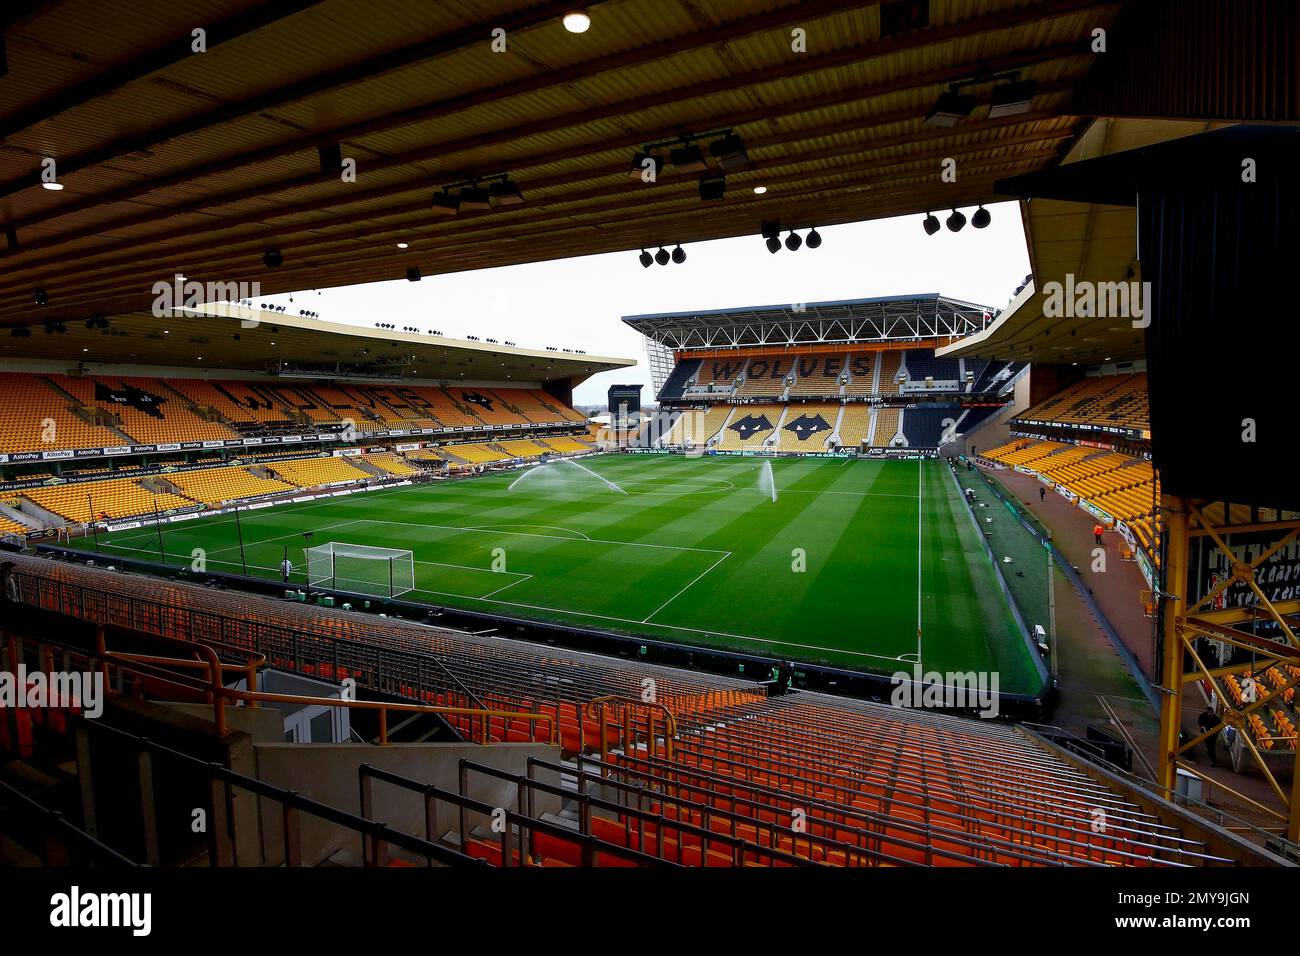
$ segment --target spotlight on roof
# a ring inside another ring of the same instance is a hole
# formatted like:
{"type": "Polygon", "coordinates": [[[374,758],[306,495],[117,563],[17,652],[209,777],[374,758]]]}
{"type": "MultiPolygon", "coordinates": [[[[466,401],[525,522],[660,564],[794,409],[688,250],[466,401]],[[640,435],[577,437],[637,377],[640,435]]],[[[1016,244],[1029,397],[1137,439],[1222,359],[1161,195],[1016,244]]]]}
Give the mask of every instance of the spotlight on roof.
{"type": "Polygon", "coordinates": [[[645,152],[636,152],[634,156],[627,175],[629,180],[640,181],[649,173],[651,181],[656,181],[664,166],[664,157],[645,152]]]}
{"type": "Polygon", "coordinates": [[[769,252],[775,254],[781,249],[781,242],[779,238],[774,236],[770,236],[764,241],[769,252]]]}
{"type": "Polygon", "coordinates": [[[802,245],[802,237],[792,229],[785,240],[785,247],[791,251],[797,251],[802,245]]]}
{"type": "Polygon", "coordinates": [[[452,195],[449,191],[444,190],[440,193],[434,194],[431,201],[431,212],[437,215],[451,217],[457,214],[461,205],[460,197],[452,195]]]}
{"type": "Polygon", "coordinates": [[[743,141],[739,135],[733,132],[710,144],[710,153],[724,171],[729,171],[748,165],[749,159],[743,141]]]}
{"type": "Polygon", "coordinates": [[[991,214],[981,204],[971,218],[971,223],[974,228],[981,229],[985,228],[991,223],[991,214]]]}
{"type": "Polygon", "coordinates": [[[47,190],[54,191],[60,191],[64,189],[63,184],[52,181],[47,182],[42,182],[42,187],[47,190]]]}
{"type": "Polygon", "coordinates": [[[396,248],[401,249],[405,249],[409,248],[409,244],[405,242],[396,242],[396,248]]]}
{"type": "Polygon", "coordinates": [[[940,230],[941,226],[940,222],[936,216],[934,216],[932,212],[928,212],[923,221],[923,226],[926,233],[932,236],[940,230]]]}
{"type": "Polygon", "coordinates": [[[713,201],[720,200],[724,197],[726,184],[724,175],[719,175],[702,177],[699,182],[699,193],[701,201],[713,201]]]}
{"type": "Polygon", "coordinates": [[[489,186],[489,196],[493,206],[510,206],[523,204],[525,200],[517,184],[511,179],[507,177],[489,186]]]}
{"type": "Polygon", "coordinates": [[[283,262],[283,257],[281,251],[277,248],[272,247],[265,250],[262,258],[265,266],[269,268],[273,268],[281,266],[283,262]]]}
{"type": "Polygon", "coordinates": [[[975,97],[957,92],[953,87],[942,93],[924,119],[923,126],[930,128],[948,128],[954,126],[961,120],[969,116],[975,107],[975,97]]]}
{"type": "Polygon", "coordinates": [[[463,210],[484,211],[491,208],[490,196],[488,190],[477,186],[473,186],[460,189],[460,205],[463,210]]]}
{"type": "Polygon", "coordinates": [[[421,281],[421,272],[418,266],[412,266],[407,268],[406,273],[406,280],[413,282],[421,281]]]}
{"type": "Polygon", "coordinates": [[[1031,79],[1006,83],[995,87],[991,92],[989,118],[999,118],[1027,113],[1031,108],[1033,99],[1037,92],[1037,83],[1031,79]]]}
{"type": "Polygon", "coordinates": [[[654,257],[657,263],[662,266],[667,265],[670,260],[670,253],[665,248],[660,247],[654,257]]]}
{"type": "Polygon", "coordinates": [[[640,252],[639,259],[640,263],[643,267],[648,268],[653,264],[654,257],[643,248],[640,252]]]}
{"type": "Polygon", "coordinates": [[[965,215],[958,210],[954,209],[951,214],[946,220],[946,224],[949,230],[955,233],[960,231],[965,225],[967,221],[965,215]]]}
{"type": "Polygon", "coordinates": [[[822,237],[814,227],[809,232],[806,238],[806,246],[811,249],[816,249],[820,247],[822,243],[822,237]]]}
{"type": "Polygon", "coordinates": [[[571,33],[578,34],[586,33],[590,26],[590,19],[589,15],[582,11],[572,11],[564,15],[562,22],[566,30],[571,33]]]}
{"type": "Polygon", "coordinates": [[[753,187],[753,191],[755,195],[764,195],[767,191],[767,187],[762,185],[753,187]]]}
{"type": "Polygon", "coordinates": [[[702,149],[698,145],[687,143],[670,151],[670,161],[677,171],[685,173],[707,172],[709,168],[705,160],[702,149]]]}
{"type": "Polygon", "coordinates": [[[45,306],[48,302],[48,295],[44,289],[37,289],[34,293],[34,301],[37,306],[45,306]]]}
{"type": "Polygon", "coordinates": [[[672,263],[681,264],[686,260],[686,254],[679,243],[671,254],[672,263]]]}

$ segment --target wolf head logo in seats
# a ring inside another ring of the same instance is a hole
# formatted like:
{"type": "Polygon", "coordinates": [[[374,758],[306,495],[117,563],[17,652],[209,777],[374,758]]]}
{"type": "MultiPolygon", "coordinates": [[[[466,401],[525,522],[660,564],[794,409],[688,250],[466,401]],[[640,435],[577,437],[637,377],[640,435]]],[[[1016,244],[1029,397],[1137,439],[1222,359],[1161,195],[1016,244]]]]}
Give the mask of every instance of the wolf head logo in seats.
{"type": "Polygon", "coordinates": [[[474,392],[462,392],[462,399],[467,403],[477,405],[490,412],[493,408],[492,401],[486,396],[480,393],[474,392]]]}
{"type": "Polygon", "coordinates": [[[165,397],[125,383],[119,383],[117,387],[111,387],[99,382],[95,382],[95,401],[127,406],[159,419],[164,418],[160,407],[168,401],[165,397]]]}
{"type": "Polygon", "coordinates": [[[736,432],[742,440],[746,440],[756,433],[769,430],[773,427],[768,418],[764,415],[757,416],[750,414],[728,426],[728,429],[736,432]]]}
{"type": "Polygon", "coordinates": [[[831,426],[821,414],[811,416],[804,414],[785,425],[783,429],[793,433],[798,440],[803,441],[820,432],[829,431],[831,426]]]}

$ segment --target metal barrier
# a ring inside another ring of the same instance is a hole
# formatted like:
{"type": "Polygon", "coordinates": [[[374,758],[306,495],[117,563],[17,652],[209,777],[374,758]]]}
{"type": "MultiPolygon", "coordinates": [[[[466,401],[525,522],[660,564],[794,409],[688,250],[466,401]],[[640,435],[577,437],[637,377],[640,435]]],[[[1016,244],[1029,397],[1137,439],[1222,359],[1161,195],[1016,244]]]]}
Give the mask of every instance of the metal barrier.
{"type": "Polygon", "coordinates": [[[333,674],[347,672],[368,689],[400,695],[405,687],[422,699],[425,694],[459,695],[472,709],[490,709],[433,655],[307,632],[250,617],[239,618],[154,598],[123,595],[71,581],[58,580],[28,573],[21,566],[17,572],[24,603],[91,621],[114,624],[144,633],[225,647],[258,654],[276,665],[302,674],[310,665],[315,671],[328,666],[333,674]]]}
{"type": "MultiPolygon", "coordinates": [[[[208,832],[209,866],[238,866],[237,845],[232,836],[233,815],[231,811],[233,792],[239,789],[280,804],[283,829],[284,865],[293,867],[302,866],[300,830],[300,818],[305,814],[355,832],[364,840],[397,846],[409,852],[446,865],[483,865],[481,861],[442,845],[401,832],[386,825],[319,802],[294,791],[278,787],[228,769],[220,764],[208,762],[98,721],[82,721],[77,735],[105,734],[134,749],[138,759],[142,784],[152,780],[152,760],[158,758],[179,763],[207,778],[210,789],[208,832]]],[[[146,836],[147,863],[157,864],[157,821],[151,786],[142,788],[141,810],[146,836]]]]}
{"type": "Polygon", "coordinates": [[[81,863],[109,866],[136,867],[137,863],[100,841],[72,823],[60,812],[43,806],[8,783],[0,781],[0,800],[9,805],[10,812],[22,818],[25,833],[37,829],[44,835],[41,856],[46,867],[60,867],[81,863]]]}
{"type": "MultiPolygon", "coordinates": [[[[525,861],[532,853],[532,833],[536,831],[580,846],[582,866],[593,866],[596,852],[609,854],[645,866],[677,866],[677,864],[592,837],[579,834],[565,826],[534,818],[519,810],[514,811],[412,779],[390,771],[364,764],[359,769],[362,816],[367,818],[373,811],[373,786],[375,781],[386,783],[423,796],[425,803],[426,840],[420,842],[431,842],[434,838],[432,830],[436,820],[436,805],[440,801],[459,808],[461,846],[465,847],[470,840],[465,820],[466,810],[499,819],[505,824],[500,831],[498,847],[502,866],[528,865],[525,861]],[[516,852],[512,837],[512,826],[519,828],[521,852],[516,852]],[[527,834],[527,850],[523,849],[527,834]]],[[[367,856],[380,861],[383,847],[367,849],[367,856]]],[[[518,799],[525,799],[521,788],[518,799]]]]}

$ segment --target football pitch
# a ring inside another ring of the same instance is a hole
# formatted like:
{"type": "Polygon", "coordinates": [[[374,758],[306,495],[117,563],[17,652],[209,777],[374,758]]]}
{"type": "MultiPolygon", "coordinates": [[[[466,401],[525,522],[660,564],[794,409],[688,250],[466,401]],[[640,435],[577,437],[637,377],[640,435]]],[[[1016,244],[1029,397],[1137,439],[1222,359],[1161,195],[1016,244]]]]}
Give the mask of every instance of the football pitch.
{"type": "MultiPolygon", "coordinates": [[[[312,532],[311,547],[335,543],[412,551],[415,587],[404,600],[594,628],[683,644],[722,648],[864,671],[911,671],[919,656],[925,671],[997,671],[1002,692],[1036,694],[1041,684],[987,556],[944,463],[934,460],[772,459],[646,455],[607,456],[261,509],[224,515],[162,526],[166,563],[188,567],[199,548],[209,571],[254,574],[278,579],[285,552],[296,567],[291,582],[305,585],[304,532],[312,532]],[[776,501],[764,475],[770,466],[776,501]]],[[[99,536],[101,552],[158,561],[159,532],[150,527],[99,536]]]]}

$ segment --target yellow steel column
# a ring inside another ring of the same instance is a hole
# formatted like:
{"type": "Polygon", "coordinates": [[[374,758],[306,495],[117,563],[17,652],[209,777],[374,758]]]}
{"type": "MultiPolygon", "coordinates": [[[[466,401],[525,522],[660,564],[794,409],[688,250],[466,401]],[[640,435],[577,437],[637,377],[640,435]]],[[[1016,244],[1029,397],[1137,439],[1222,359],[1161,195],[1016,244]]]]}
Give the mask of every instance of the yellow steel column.
{"type": "Polygon", "coordinates": [[[1163,610],[1161,683],[1165,690],[1161,698],[1159,783],[1171,793],[1176,787],[1176,768],[1178,749],[1183,688],[1183,647],[1177,626],[1188,605],[1188,510],[1183,499],[1169,495],[1162,495],[1163,521],[1168,534],[1165,558],[1164,597],[1160,598],[1163,610]]]}
{"type": "Polygon", "coordinates": [[[1298,743],[1293,771],[1293,778],[1288,811],[1287,838],[1294,843],[1300,843],[1300,743],[1298,743]]]}

